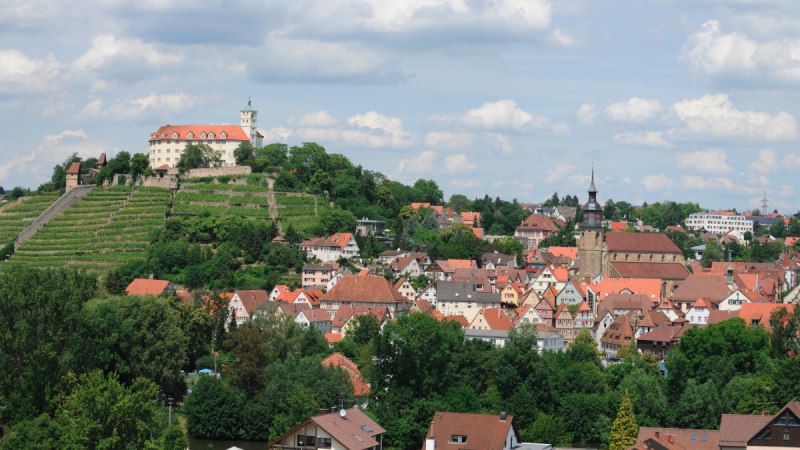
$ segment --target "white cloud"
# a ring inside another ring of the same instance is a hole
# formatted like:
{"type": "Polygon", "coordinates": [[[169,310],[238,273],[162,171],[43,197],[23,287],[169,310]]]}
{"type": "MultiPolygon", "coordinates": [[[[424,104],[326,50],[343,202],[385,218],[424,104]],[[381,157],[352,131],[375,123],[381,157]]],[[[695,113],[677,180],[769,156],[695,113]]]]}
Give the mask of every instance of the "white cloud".
{"type": "Polygon", "coordinates": [[[546,181],[549,183],[554,183],[564,179],[569,175],[573,173],[575,169],[574,165],[563,163],[556,163],[547,173],[546,181]]]}
{"type": "Polygon", "coordinates": [[[437,156],[436,151],[429,150],[421,153],[410,159],[401,159],[398,163],[397,168],[398,172],[408,172],[414,174],[429,172],[433,170],[435,161],[437,156]]]}
{"type": "Polygon", "coordinates": [[[44,59],[33,59],[18,51],[13,50],[0,50],[0,93],[40,92],[55,89],[63,65],[51,54],[44,59]]]}
{"type": "Polygon", "coordinates": [[[101,151],[107,151],[107,149],[90,140],[86,132],[81,129],[68,129],[56,134],[50,134],[43,136],[41,144],[32,151],[9,159],[0,164],[0,179],[7,179],[9,175],[18,172],[33,176],[37,179],[43,181],[48,179],[53,166],[61,163],[69,156],[76,152],[80,157],[98,156],[101,151]]]}
{"type": "Polygon", "coordinates": [[[773,149],[765,148],[759,151],[759,156],[757,160],[750,164],[750,168],[755,171],[765,175],[776,172],[779,167],[777,154],[773,149]]]}
{"type": "Polygon", "coordinates": [[[597,116],[597,107],[593,104],[588,103],[580,105],[576,113],[577,120],[580,124],[588,126],[593,124],[597,116]]]}
{"type": "Polygon", "coordinates": [[[677,162],[676,167],[680,169],[690,169],[698,172],[709,173],[718,173],[729,172],[733,169],[727,162],[727,153],[720,149],[710,149],[684,153],[677,155],[677,162]]]}
{"type": "MultiPolygon", "coordinates": [[[[361,129],[367,129],[369,133],[378,133],[368,135],[373,138],[368,140],[374,142],[373,146],[381,147],[385,146],[396,147],[406,146],[412,144],[411,135],[404,128],[401,119],[397,117],[388,117],[375,111],[371,111],[364,114],[353,115],[347,119],[347,125],[361,129]]],[[[351,133],[345,133],[349,135],[354,135],[351,133]]]]}
{"type": "Polygon", "coordinates": [[[783,158],[782,162],[782,166],[788,169],[800,169],[800,155],[794,153],[790,153],[783,158]]]}
{"type": "Polygon", "coordinates": [[[104,109],[104,101],[97,99],[92,101],[86,105],[78,115],[80,119],[103,117],[115,120],[126,120],[139,118],[148,115],[158,113],[166,116],[185,111],[198,105],[200,100],[196,97],[181,93],[161,94],[151,93],[145,96],[131,99],[119,100],[104,109]]]}
{"type": "Polygon", "coordinates": [[[774,140],[792,140],[797,138],[797,133],[794,115],[784,111],[771,115],[765,112],[751,111],[743,111],[736,108],[725,94],[707,95],[698,99],[684,100],[675,103],[672,108],[677,117],[686,125],[686,131],[693,134],[701,134],[724,138],[732,138],[737,137],[744,138],[774,140]]]}
{"type": "Polygon", "coordinates": [[[573,36],[571,36],[565,32],[561,29],[555,29],[550,36],[551,41],[561,46],[566,47],[571,47],[576,45],[576,42],[573,36]]]}
{"type": "Polygon", "coordinates": [[[450,182],[451,185],[456,188],[476,188],[481,186],[481,184],[478,180],[472,179],[452,179],[450,182]]]}
{"type": "Polygon", "coordinates": [[[433,131],[426,134],[423,141],[426,148],[439,149],[445,149],[450,150],[463,148],[472,145],[473,141],[472,135],[468,133],[439,131],[433,131]]]}
{"type": "Polygon", "coordinates": [[[670,143],[665,138],[663,132],[649,131],[633,131],[631,132],[626,132],[616,133],[613,138],[613,142],[622,145],[637,146],[660,147],[669,147],[670,143]]]}
{"type": "Polygon", "coordinates": [[[536,116],[520,108],[514,100],[506,99],[493,102],[488,102],[477,108],[469,110],[462,118],[463,123],[471,127],[492,130],[499,130],[503,129],[519,131],[542,129],[548,126],[550,122],[546,117],[536,116]]]}
{"type": "Polygon", "coordinates": [[[759,42],[741,33],[722,33],[719,21],[712,20],[703,24],[702,29],[689,37],[678,59],[688,65],[694,73],[713,78],[751,79],[762,85],[765,78],[779,81],[797,83],[800,79],[800,39],[787,39],[759,42]]]}
{"type": "Polygon", "coordinates": [[[471,161],[469,159],[466,154],[456,154],[444,158],[444,171],[450,174],[461,173],[471,171],[478,167],[477,165],[471,161]]]}
{"type": "Polygon", "coordinates": [[[179,65],[183,60],[183,54],[179,52],[175,53],[160,52],[155,45],[137,39],[121,38],[111,35],[100,35],[93,38],[91,42],[91,48],[72,63],[73,68],[78,71],[87,71],[97,69],[107,65],[118,64],[118,60],[125,60],[129,62],[134,62],[138,65],[145,64],[155,67],[168,67],[179,65]]]}
{"type": "Polygon", "coordinates": [[[649,192],[660,192],[668,190],[673,185],[673,181],[665,174],[660,174],[656,175],[650,175],[646,176],[641,179],[641,183],[645,190],[649,192]]]}
{"type": "Polygon", "coordinates": [[[644,122],[656,116],[663,109],[659,101],[634,97],[622,102],[613,103],[607,106],[605,110],[605,115],[608,120],[613,122],[630,123],[639,123],[644,122]]]}
{"type": "Polygon", "coordinates": [[[338,124],[339,120],[334,117],[324,110],[306,114],[298,119],[291,118],[287,121],[289,125],[301,127],[324,127],[322,128],[332,127],[338,124]]]}
{"type": "Polygon", "coordinates": [[[681,188],[687,190],[698,190],[721,191],[733,192],[741,194],[754,194],[758,193],[760,189],[752,184],[761,180],[747,180],[735,179],[728,177],[719,176],[715,177],[707,176],[688,175],[681,177],[680,184],[681,188]]]}

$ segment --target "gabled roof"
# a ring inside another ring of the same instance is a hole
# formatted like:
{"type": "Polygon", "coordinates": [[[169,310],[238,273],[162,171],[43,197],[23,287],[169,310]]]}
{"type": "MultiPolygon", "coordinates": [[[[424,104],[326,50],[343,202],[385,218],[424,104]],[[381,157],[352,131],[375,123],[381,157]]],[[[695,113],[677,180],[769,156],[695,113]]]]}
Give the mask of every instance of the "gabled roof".
{"type": "Polygon", "coordinates": [[[614,261],[609,263],[621,278],[643,278],[669,280],[685,280],[690,274],[684,265],[679,263],[661,263],[639,262],[628,262],[614,261]]]}
{"type": "Polygon", "coordinates": [[[156,296],[164,294],[171,282],[167,280],[157,280],[138,278],[135,279],[127,286],[126,291],[128,295],[137,295],[141,296],[146,295],[156,295],[156,296]]]}
{"type": "Polygon", "coordinates": [[[653,311],[645,314],[643,319],[639,322],[638,326],[641,327],[650,327],[650,328],[662,326],[667,326],[671,324],[669,317],[662,311],[653,311]]]}
{"type": "Polygon", "coordinates": [[[627,229],[629,225],[628,222],[620,221],[609,222],[609,226],[613,232],[621,232],[627,229]]]}
{"type": "Polygon", "coordinates": [[[665,428],[641,427],[640,426],[637,439],[637,445],[642,444],[649,439],[654,439],[663,445],[677,445],[681,448],[696,450],[718,450],[720,442],[720,431],[716,430],[665,428]]]}
{"type": "Polygon", "coordinates": [[[569,311],[568,306],[569,306],[567,302],[562,302],[558,307],[555,312],[554,316],[557,320],[562,314],[566,313],[566,314],[571,320],[573,318],[571,313],[569,311]]]}
{"type": "Polygon", "coordinates": [[[771,330],[772,328],[770,321],[771,314],[775,311],[785,307],[789,313],[793,313],[795,305],[791,304],[763,303],[743,303],[739,312],[739,317],[743,319],[748,326],[757,323],[767,330],[771,330]]]}
{"type": "Polygon", "coordinates": [[[558,229],[551,219],[545,216],[537,214],[532,214],[515,229],[519,231],[533,231],[537,230],[553,232],[557,232],[558,229]]]}
{"type": "Polygon", "coordinates": [[[361,306],[343,305],[338,308],[332,322],[332,327],[337,328],[344,327],[347,322],[354,316],[357,316],[370,314],[374,316],[378,324],[380,325],[389,317],[388,309],[384,306],[361,306]]]}
{"type": "Polygon", "coordinates": [[[651,297],[641,294],[610,294],[601,301],[598,306],[598,315],[602,316],[606,310],[610,311],[614,315],[616,310],[638,310],[642,311],[642,314],[649,312],[653,305],[651,297]]]}
{"type": "Polygon", "coordinates": [[[252,314],[258,307],[269,300],[269,295],[267,291],[263,290],[238,290],[234,292],[234,296],[239,298],[247,312],[252,314]]]}
{"type": "Polygon", "coordinates": [[[506,331],[511,330],[514,326],[510,318],[505,314],[503,312],[501,308],[483,308],[478,313],[477,317],[483,316],[489,329],[493,330],[506,331]]]}
{"type": "Polygon", "coordinates": [[[331,321],[327,311],[320,309],[303,309],[297,313],[298,315],[303,314],[307,318],[309,322],[327,322],[331,321]]]}
{"type": "Polygon", "coordinates": [[[614,320],[605,331],[601,338],[601,341],[610,344],[622,346],[628,345],[634,335],[634,331],[629,318],[627,314],[623,314],[616,317],[614,320]]]}
{"type": "Polygon", "coordinates": [[[302,247],[336,247],[343,249],[352,236],[352,233],[337,233],[328,237],[320,237],[304,241],[301,244],[302,247]]]}
{"type": "Polygon", "coordinates": [[[740,447],[745,448],[748,442],[755,434],[772,420],[773,416],[769,415],[721,414],[719,446],[724,447],[740,447]]]}
{"type": "Polygon", "coordinates": [[[66,172],[67,175],[76,175],[80,173],[81,167],[79,162],[73,162],[69,167],[66,172]]]}
{"type": "Polygon", "coordinates": [[[634,233],[610,232],[605,235],[605,241],[609,251],[618,252],[657,253],[678,254],[682,255],[682,250],[664,234],[656,233],[634,233]]]}
{"type": "Polygon", "coordinates": [[[619,293],[626,289],[633,293],[646,295],[652,300],[659,300],[661,293],[662,280],[658,279],[632,278],[613,278],[607,277],[598,283],[587,285],[587,289],[591,289],[596,295],[597,293],[602,301],[608,294],[619,293]]]}
{"type": "Polygon", "coordinates": [[[469,325],[469,323],[464,315],[450,315],[446,316],[443,316],[442,319],[445,320],[449,320],[454,321],[460,324],[462,328],[467,328],[469,325]]]}
{"type": "Polygon", "coordinates": [[[552,246],[546,250],[554,256],[559,257],[564,257],[573,260],[577,259],[578,251],[577,247],[552,246]]]}
{"type": "Polygon", "coordinates": [[[464,269],[477,268],[477,264],[474,260],[454,259],[449,259],[447,260],[436,260],[435,263],[440,266],[443,271],[447,273],[455,272],[456,269],[464,269]]]}
{"type": "Polygon", "coordinates": [[[701,274],[691,274],[674,290],[672,298],[674,302],[694,303],[698,298],[703,297],[708,301],[714,303],[719,303],[731,294],[725,277],[721,275],[711,274],[699,275],[701,274]]]}
{"type": "Polygon", "coordinates": [[[642,335],[637,338],[638,341],[659,342],[667,342],[678,341],[682,335],[691,326],[659,326],[649,332],[642,335]]]}
{"type": "Polygon", "coordinates": [[[355,302],[388,303],[394,303],[405,302],[408,300],[393,287],[390,281],[381,276],[367,274],[363,275],[347,275],[337,282],[334,287],[320,298],[320,301],[355,302]]]}
{"type": "Polygon", "coordinates": [[[499,304],[501,302],[500,293],[481,292],[477,291],[475,285],[469,281],[441,281],[437,283],[437,296],[439,301],[452,302],[468,302],[495,303],[499,304]]]}
{"type": "Polygon", "coordinates": [[[513,416],[509,415],[503,421],[499,415],[460,413],[437,411],[434,416],[426,436],[435,440],[435,449],[469,449],[492,450],[502,450],[509,432],[512,428],[513,416]],[[451,438],[456,435],[465,436],[465,441],[461,444],[449,444],[451,438]]]}
{"type": "MultiPolygon", "coordinates": [[[[321,428],[348,450],[363,450],[381,445],[374,437],[387,431],[367,416],[367,415],[357,408],[353,407],[345,411],[346,416],[342,417],[339,412],[330,413],[319,416],[313,417],[309,420],[321,428]]],[[[295,429],[302,429],[302,424],[295,429]]],[[[268,445],[267,448],[272,448],[272,445],[268,445]]]]}

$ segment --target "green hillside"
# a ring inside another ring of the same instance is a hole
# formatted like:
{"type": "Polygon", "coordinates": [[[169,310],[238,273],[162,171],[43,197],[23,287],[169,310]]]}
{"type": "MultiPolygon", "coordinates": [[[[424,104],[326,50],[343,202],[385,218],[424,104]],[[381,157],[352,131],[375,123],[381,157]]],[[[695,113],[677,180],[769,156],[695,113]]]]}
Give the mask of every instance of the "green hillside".
{"type": "Polygon", "coordinates": [[[18,203],[10,203],[4,206],[0,211],[0,249],[14,241],[19,233],[32,222],[44,211],[59,197],[58,193],[47,193],[45,194],[23,198],[22,202],[18,203]]]}
{"type": "Polygon", "coordinates": [[[21,246],[4,266],[21,265],[40,268],[65,267],[95,271],[107,271],[129,261],[144,259],[154,231],[162,229],[165,223],[170,193],[168,189],[148,188],[113,187],[109,188],[97,188],[71,207],[62,215],[55,218],[21,246]]]}

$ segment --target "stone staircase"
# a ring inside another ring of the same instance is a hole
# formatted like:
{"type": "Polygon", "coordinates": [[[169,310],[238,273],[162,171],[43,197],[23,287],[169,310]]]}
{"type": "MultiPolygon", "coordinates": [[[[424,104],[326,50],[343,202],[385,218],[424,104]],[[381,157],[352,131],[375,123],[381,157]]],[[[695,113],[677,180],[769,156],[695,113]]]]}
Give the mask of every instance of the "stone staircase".
{"type": "Polygon", "coordinates": [[[65,210],[81,199],[96,187],[93,185],[85,185],[76,187],[64,194],[49,207],[35,220],[20,232],[15,241],[14,246],[15,251],[26,241],[32,237],[35,233],[54,218],[64,213],[65,210]]]}

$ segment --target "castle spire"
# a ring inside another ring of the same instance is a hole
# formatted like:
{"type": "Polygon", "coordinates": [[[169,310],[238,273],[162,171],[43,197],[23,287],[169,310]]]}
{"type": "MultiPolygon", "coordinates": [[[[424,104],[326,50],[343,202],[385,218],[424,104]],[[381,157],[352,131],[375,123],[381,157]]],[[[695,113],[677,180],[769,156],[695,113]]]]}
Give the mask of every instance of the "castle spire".
{"type": "Polygon", "coordinates": [[[590,186],[588,190],[589,193],[597,193],[597,190],[595,186],[594,179],[594,168],[592,165],[591,177],[591,181],[590,186]]]}

